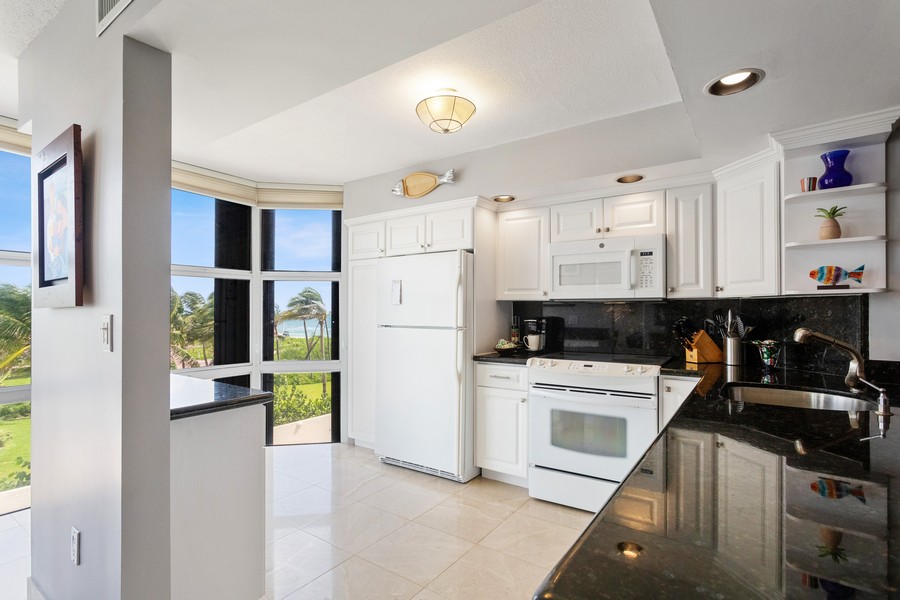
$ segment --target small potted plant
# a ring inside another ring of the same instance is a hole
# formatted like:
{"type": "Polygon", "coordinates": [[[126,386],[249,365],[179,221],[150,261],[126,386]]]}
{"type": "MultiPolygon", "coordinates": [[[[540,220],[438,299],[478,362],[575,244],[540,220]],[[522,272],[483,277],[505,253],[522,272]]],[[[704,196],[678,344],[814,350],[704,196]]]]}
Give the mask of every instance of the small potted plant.
{"type": "Polygon", "coordinates": [[[844,215],[847,207],[832,206],[831,208],[817,208],[817,214],[814,216],[825,219],[819,228],[818,236],[820,240],[827,240],[840,238],[842,234],[840,225],[836,218],[844,215]]]}

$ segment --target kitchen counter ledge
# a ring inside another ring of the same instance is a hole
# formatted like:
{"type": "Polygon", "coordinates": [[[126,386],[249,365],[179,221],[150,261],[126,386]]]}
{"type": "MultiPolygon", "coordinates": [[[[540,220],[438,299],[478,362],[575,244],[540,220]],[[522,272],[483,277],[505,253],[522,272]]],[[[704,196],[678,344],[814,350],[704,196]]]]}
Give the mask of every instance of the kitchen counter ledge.
{"type": "MultiPolygon", "coordinates": [[[[886,438],[861,442],[861,438],[877,433],[876,419],[862,413],[858,430],[851,429],[848,413],[747,404],[739,406],[719,397],[719,390],[728,380],[761,383],[765,375],[757,368],[727,369],[720,365],[704,365],[692,373],[705,375],[641,461],[535,593],[535,600],[570,600],[610,598],[708,598],[744,600],[758,598],[900,598],[900,552],[889,550],[900,542],[900,419],[896,418],[886,438]],[[637,543],[643,550],[637,558],[628,558],[616,548],[621,543],[637,543]],[[798,453],[796,441],[800,440],[807,454],[798,453]],[[646,474],[653,463],[665,467],[646,474]]],[[[800,386],[846,392],[842,377],[781,369],[769,374],[770,384],[800,386]]],[[[690,374],[681,364],[669,365],[663,374],[690,374]]],[[[887,385],[898,414],[900,389],[887,385]]]]}

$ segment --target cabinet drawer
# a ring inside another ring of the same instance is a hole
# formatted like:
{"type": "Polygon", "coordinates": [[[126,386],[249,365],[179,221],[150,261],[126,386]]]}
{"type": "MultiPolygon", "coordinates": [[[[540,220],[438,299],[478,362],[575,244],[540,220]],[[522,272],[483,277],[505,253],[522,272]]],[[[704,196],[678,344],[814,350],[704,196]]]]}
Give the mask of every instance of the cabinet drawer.
{"type": "Polygon", "coordinates": [[[523,366],[510,366],[506,365],[478,363],[476,365],[476,385],[481,386],[507,389],[526,390],[528,381],[527,374],[527,367],[523,366]]]}

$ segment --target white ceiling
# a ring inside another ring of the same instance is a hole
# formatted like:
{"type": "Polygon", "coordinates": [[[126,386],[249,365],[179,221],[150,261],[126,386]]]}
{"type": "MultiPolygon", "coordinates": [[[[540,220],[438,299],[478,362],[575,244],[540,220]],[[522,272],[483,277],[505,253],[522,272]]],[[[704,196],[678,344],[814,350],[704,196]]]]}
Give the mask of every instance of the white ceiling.
{"type": "MultiPolygon", "coordinates": [[[[670,156],[702,157],[706,166],[719,166],[765,147],[765,133],[900,105],[900,81],[895,64],[900,52],[900,1],[876,0],[856,3],[839,0],[693,0],[684,3],[667,0],[417,0],[269,0],[260,3],[243,0],[161,0],[130,34],[173,55],[173,155],[176,160],[259,181],[335,184],[588,124],[585,130],[617,132],[595,140],[603,155],[616,156],[615,169],[650,165],[622,127],[602,127],[636,113],[656,115],[660,144],[670,156]],[[451,135],[432,134],[415,116],[414,104],[440,87],[454,87],[476,103],[477,113],[461,132],[451,135]],[[737,67],[765,68],[768,76],[759,87],[729,98],[712,98],[702,94],[704,83],[737,67]],[[673,104],[681,110],[653,111],[673,104]]],[[[0,115],[16,117],[14,59],[65,0],[0,0],[0,115]]]]}

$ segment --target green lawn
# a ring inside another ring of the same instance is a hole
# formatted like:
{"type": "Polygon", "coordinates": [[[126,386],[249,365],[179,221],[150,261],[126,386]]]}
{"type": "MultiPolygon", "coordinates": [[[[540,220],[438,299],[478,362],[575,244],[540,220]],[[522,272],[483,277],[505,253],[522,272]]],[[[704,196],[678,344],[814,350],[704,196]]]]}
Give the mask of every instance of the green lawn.
{"type": "Polygon", "coordinates": [[[3,445],[0,449],[0,482],[5,480],[7,476],[23,469],[15,462],[18,457],[30,462],[31,417],[9,420],[0,420],[0,437],[3,441],[3,445]]]}

